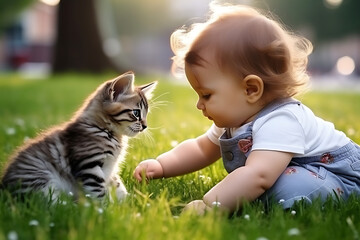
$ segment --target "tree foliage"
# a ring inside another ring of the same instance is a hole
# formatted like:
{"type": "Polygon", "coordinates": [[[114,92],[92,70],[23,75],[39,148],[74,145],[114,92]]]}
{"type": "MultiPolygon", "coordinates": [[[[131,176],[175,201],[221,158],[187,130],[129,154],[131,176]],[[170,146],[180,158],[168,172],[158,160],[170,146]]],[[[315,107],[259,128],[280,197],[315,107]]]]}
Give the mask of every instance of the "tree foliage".
{"type": "Polygon", "coordinates": [[[299,1],[279,0],[267,0],[265,6],[264,2],[261,7],[270,8],[268,9],[280,17],[280,19],[293,29],[312,29],[313,40],[322,41],[333,39],[337,39],[354,34],[360,34],[360,20],[359,16],[360,4],[360,0],[345,0],[337,7],[330,7],[327,5],[325,0],[303,0],[299,1]]]}
{"type": "Polygon", "coordinates": [[[160,31],[165,28],[169,27],[172,18],[169,14],[169,0],[145,0],[141,1],[127,0],[117,1],[119,0],[110,0],[110,3],[113,8],[113,14],[118,30],[119,34],[133,35],[137,35],[152,32],[150,33],[155,33],[160,31]]]}
{"type": "Polygon", "coordinates": [[[1,0],[0,3],[0,34],[11,24],[13,20],[15,20],[19,13],[24,9],[30,5],[35,0],[1,0]]]}

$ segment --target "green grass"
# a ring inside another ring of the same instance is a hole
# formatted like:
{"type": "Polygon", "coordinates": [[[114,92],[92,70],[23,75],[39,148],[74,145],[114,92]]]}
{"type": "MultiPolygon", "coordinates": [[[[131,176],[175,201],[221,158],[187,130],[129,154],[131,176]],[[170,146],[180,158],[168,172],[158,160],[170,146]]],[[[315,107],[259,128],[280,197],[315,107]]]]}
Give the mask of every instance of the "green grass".
{"type": "MultiPolygon", "coordinates": [[[[51,205],[40,196],[34,195],[22,202],[14,200],[5,193],[0,193],[0,239],[147,239],[151,240],[166,239],[300,239],[359,239],[360,225],[360,197],[355,197],[346,202],[330,200],[323,206],[317,202],[310,206],[299,203],[292,212],[283,210],[276,205],[266,210],[260,203],[248,204],[238,216],[229,217],[216,211],[201,217],[188,214],[181,214],[181,209],[184,204],[192,200],[201,198],[203,194],[226,175],[220,161],[201,171],[176,178],[155,180],[147,184],[138,184],[132,177],[132,172],[138,162],[144,159],[155,157],[185,139],[197,136],[205,131],[211,124],[196,108],[196,94],[186,85],[177,84],[161,78],[153,98],[160,103],[150,112],[149,119],[151,138],[144,135],[132,140],[121,175],[131,196],[122,203],[101,203],[85,198],[76,203],[64,196],[59,203],[51,205]]],[[[37,81],[25,80],[16,75],[0,75],[0,171],[8,157],[25,139],[34,137],[39,132],[69,119],[86,97],[91,92],[103,81],[113,76],[69,75],[53,76],[46,80],[37,81]]],[[[319,93],[311,92],[300,99],[313,109],[316,114],[335,123],[336,127],[345,132],[356,142],[360,142],[360,95],[356,93],[319,93]]],[[[141,84],[157,79],[149,77],[139,77],[136,83],[141,84]]]]}

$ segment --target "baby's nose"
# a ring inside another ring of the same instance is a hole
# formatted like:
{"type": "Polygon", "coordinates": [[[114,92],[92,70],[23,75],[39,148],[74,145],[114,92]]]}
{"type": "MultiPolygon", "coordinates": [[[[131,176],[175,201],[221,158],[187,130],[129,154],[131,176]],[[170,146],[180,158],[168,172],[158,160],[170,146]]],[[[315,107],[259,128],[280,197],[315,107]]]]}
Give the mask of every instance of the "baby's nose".
{"type": "Polygon", "coordinates": [[[196,105],[197,109],[202,110],[204,110],[204,105],[200,99],[199,99],[196,105]]]}

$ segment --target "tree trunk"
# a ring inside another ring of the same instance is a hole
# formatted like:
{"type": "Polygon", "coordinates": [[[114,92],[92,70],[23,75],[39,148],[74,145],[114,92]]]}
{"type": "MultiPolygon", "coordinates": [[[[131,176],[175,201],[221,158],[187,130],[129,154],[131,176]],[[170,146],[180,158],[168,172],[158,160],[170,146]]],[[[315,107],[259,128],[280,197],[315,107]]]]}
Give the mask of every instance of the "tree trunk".
{"type": "Polygon", "coordinates": [[[108,70],[114,70],[115,66],[111,62],[111,60],[107,57],[103,51],[102,42],[96,17],[95,6],[94,0],[61,0],[58,9],[57,36],[54,53],[53,72],[77,71],[80,72],[100,72],[108,70]]]}

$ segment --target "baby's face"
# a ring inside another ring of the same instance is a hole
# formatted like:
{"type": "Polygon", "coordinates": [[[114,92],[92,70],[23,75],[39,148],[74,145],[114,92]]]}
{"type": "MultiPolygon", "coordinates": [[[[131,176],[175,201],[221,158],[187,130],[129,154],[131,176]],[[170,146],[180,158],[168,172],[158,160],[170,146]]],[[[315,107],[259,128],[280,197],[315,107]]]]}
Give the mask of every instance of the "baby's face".
{"type": "Polygon", "coordinates": [[[242,81],[242,79],[235,79],[229,75],[222,72],[214,61],[208,61],[205,54],[204,57],[208,62],[201,66],[185,64],[185,70],[188,81],[199,97],[196,107],[202,111],[203,115],[214,122],[216,126],[227,128],[239,127],[252,119],[253,113],[252,105],[247,102],[247,90],[242,81]]]}

